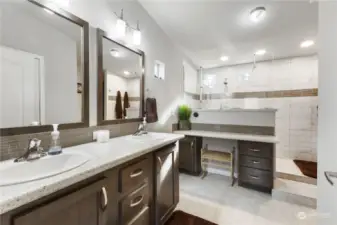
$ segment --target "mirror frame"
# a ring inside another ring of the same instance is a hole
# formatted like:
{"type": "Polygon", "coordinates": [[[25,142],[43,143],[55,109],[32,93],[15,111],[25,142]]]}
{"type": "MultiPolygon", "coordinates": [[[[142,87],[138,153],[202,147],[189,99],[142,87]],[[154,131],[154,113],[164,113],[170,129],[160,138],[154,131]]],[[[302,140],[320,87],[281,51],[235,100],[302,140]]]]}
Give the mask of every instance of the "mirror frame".
{"type": "Polygon", "coordinates": [[[97,83],[98,81],[97,88],[97,125],[121,124],[126,123],[137,122],[141,122],[144,115],[144,87],[145,65],[145,55],[143,51],[127,46],[117,41],[112,39],[104,30],[97,28],[97,83]],[[108,120],[104,120],[104,86],[105,72],[103,66],[103,38],[105,38],[116,44],[129,50],[141,56],[142,58],[142,63],[141,67],[143,72],[140,79],[141,86],[140,91],[140,118],[122,119],[108,120]]]}
{"type": "MultiPolygon", "coordinates": [[[[53,8],[48,7],[47,0],[38,0],[40,1],[32,0],[26,0],[29,2],[36,5],[38,7],[45,8],[55,13],[55,15],[59,16],[82,27],[83,55],[83,81],[82,88],[83,86],[82,101],[83,106],[82,111],[82,120],[81,122],[61,124],[59,126],[59,130],[89,127],[89,23],[82,19],[60,8],[53,8]]],[[[47,125],[33,126],[20,127],[4,128],[0,128],[0,136],[8,136],[25,134],[45,132],[53,130],[51,124],[47,125]]]]}

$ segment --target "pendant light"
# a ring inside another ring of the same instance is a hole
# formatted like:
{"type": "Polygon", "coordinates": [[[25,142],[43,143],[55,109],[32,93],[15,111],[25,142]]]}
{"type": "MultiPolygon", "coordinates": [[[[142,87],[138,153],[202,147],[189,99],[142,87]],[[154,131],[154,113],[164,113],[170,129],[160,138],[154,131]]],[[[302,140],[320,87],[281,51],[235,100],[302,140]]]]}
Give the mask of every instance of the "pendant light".
{"type": "Polygon", "coordinates": [[[116,32],[118,37],[121,37],[119,38],[125,37],[126,33],[126,21],[124,21],[123,14],[123,8],[121,11],[121,16],[117,19],[116,26],[116,32]]]}
{"type": "Polygon", "coordinates": [[[133,44],[136,45],[140,45],[141,43],[141,32],[139,28],[139,21],[137,21],[137,28],[133,30],[133,44]]]}

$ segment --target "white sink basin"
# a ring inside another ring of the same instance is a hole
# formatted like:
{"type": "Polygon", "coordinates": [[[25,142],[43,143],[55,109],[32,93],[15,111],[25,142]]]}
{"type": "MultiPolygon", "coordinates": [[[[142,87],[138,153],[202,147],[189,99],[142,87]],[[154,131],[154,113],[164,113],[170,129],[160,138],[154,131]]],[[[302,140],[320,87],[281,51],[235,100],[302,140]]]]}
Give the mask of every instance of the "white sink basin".
{"type": "Polygon", "coordinates": [[[156,133],[149,133],[145,134],[139,135],[134,135],[128,136],[128,140],[139,142],[142,141],[152,141],[161,140],[166,138],[166,134],[156,133]]]}
{"type": "Polygon", "coordinates": [[[7,161],[4,163],[0,164],[0,186],[5,186],[17,184],[24,183],[45,178],[53,176],[69,171],[78,167],[82,165],[88,161],[89,157],[85,155],[81,154],[71,153],[64,153],[54,156],[48,156],[32,161],[14,163],[14,161],[7,161]]]}

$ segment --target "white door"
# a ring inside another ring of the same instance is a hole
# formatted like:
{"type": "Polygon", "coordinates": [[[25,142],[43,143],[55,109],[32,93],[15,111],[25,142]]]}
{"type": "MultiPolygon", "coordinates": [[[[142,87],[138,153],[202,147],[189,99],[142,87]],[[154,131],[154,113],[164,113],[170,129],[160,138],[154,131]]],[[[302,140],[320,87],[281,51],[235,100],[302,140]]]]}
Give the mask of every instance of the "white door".
{"type": "Polygon", "coordinates": [[[319,57],[319,95],[318,128],[318,146],[317,150],[318,154],[318,196],[317,209],[318,225],[337,225],[337,177],[332,176],[337,172],[337,1],[319,1],[319,30],[318,41],[319,49],[318,53],[319,57]]]}
{"type": "Polygon", "coordinates": [[[0,107],[1,111],[0,116],[0,128],[30,126],[37,122],[40,123],[40,107],[40,93],[41,95],[40,83],[41,63],[40,58],[33,54],[1,46],[0,47],[1,68],[0,71],[0,107]]]}

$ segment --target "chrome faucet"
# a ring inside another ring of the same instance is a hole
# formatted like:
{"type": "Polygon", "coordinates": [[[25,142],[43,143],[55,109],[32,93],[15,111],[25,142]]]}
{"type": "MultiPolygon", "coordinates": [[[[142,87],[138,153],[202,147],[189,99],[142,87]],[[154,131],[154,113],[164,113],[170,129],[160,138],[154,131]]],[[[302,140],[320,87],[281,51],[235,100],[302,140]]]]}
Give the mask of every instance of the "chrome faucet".
{"type": "Polygon", "coordinates": [[[28,148],[25,153],[21,156],[15,159],[14,162],[18,162],[35,160],[45,156],[48,154],[45,152],[44,152],[42,147],[40,147],[41,142],[42,141],[36,138],[34,138],[29,141],[28,148]]]}
{"type": "Polygon", "coordinates": [[[138,136],[149,133],[146,131],[146,123],[144,122],[145,120],[145,118],[143,122],[139,124],[137,131],[132,135],[137,136],[138,136]]]}

